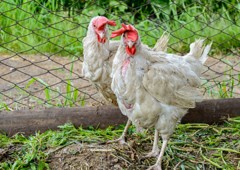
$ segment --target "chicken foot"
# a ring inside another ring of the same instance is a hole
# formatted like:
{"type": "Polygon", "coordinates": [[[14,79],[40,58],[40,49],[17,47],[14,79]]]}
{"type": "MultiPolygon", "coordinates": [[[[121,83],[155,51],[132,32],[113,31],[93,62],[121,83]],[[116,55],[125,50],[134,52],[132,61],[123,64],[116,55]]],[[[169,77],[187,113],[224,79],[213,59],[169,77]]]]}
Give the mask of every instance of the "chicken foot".
{"type": "Polygon", "coordinates": [[[167,146],[168,140],[169,139],[163,139],[163,141],[160,153],[156,162],[155,165],[152,166],[147,169],[148,170],[162,170],[162,167],[161,166],[164,153],[167,146]]]}
{"type": "Polygon", "coordinates": [[[158,147],[159,135],[159,131],[155,129],[154,137],[153,148],[152,146],[152,151],[150,152],[145,156],[144,155],[142,159],[153,157],[157,157],[159,155],[159,151],[160,151],[158,147]]]}
{"type": "Polygon", "coordinates": [[[131,124],[131,120],[128,119],[127,123],[121,136],[117,139],[105,142],[108,144],[113,143],[119,142],[117,143],[120,143],[121,145],[126,144],[128,143],[125,141],[125,137],[127,133],[127,131],[129,127],[131,124]]]}

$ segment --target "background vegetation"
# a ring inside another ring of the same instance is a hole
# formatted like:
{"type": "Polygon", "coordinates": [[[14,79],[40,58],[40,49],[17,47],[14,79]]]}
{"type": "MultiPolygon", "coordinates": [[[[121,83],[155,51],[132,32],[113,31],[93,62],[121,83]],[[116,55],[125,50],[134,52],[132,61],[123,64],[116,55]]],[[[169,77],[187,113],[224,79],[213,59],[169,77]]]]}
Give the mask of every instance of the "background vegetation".
{"type": "Polygon", "coordinates": [[[17,51],[19,53],[52,53],[58,55],[64,55],[68,56],[73,55],[78,56],[82,56],[82,45],[81,41],[86,34],[87,25],[92,17],[98,15],[104,15],[117,21],[118,25],[122,22],[134,24],[139,29],[143,42],[151,46],[153,46],[160,35],[165,31],[171,33],[170,52],[179,52],[183,53],[187,51],[191,42],[200,37],[206,37],[209,41],[213,41],[214,50],[228,51],[240,46],[240,4],[238,0],[224,1],[226,0],[205,0],[201,1],[193,0],[181,0],[177,1],[171,0],[145,0],[141,1],[127,0],[118,1],[114,0],[91,0],[89,1],[79,0],[6,0],[1,2],[0,9],[1,13],[0,17],[0,44],[1,42],[0,52],[5,53],[13,53],[17,51]]]}

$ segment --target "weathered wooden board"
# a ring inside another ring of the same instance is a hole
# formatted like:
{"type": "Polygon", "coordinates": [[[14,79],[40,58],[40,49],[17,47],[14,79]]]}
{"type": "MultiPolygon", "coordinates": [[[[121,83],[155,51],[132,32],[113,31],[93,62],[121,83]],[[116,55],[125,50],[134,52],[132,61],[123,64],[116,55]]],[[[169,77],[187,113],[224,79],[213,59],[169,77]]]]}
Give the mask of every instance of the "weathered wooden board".
{"type": "MultiPolygon", "coordinates": [[[[32,134],[38,131],[42,132],[51,129],[55,130],[58,126],[68,122],[72,123],[76,126],[81,126],[85,127],[92,126],[101,128],[105,128],[109,126],[115,126],[120,124],[124,124],[127,120],[127,118],[121,114],[120,110],[116,107],[112,106],[99,106],[99,107],[65,108],[52,108],[38,111],[36,110],[24,110],[8,112],[6,111],[0,111],[0,131],[8,133],[6,134],[12,135],[18,132],[22,132],[27,135],[32,134]]],[[[232,99],[207,100],[197,104],[197,107],[193,109],[190,109],[188,114],[182,119],[182,123],[209,123],[207,124],[217,123],[221,122],[229,117],[233,117],[240,116],[240,98],[236,98],[232,99]]]]}

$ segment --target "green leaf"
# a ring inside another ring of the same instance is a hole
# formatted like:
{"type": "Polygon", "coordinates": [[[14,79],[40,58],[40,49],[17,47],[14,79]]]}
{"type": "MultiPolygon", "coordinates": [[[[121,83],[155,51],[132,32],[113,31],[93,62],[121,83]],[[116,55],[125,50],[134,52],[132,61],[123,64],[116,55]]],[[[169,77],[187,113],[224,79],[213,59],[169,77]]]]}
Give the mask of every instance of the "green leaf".
{"type": "Polygon", "coordinates": [[[47,87],[44,89],[45,95],[47,102],[50,102],[51,98],[50,93],[50,89],[47,87]]]}
{"type": "Polygon", "coordinates": [[[9,108],[7,104],[5,103],[3,103],[3,105],[5,109],[5,110],[9,111],[13,111],[13,109],[9,108]]]}
{"type": "Polygon", "coordinates": [[[42,84],[47,87],[49,86],[46,82],[39,78],[33,78],[35,79],[42,84]]]}
{"type": "Polygon", "coordinates": [[[41,170],[50,169],[47,163],[43,162],[44,161],[39,161],[37,170],[41,170]]]}
{"type": "Polygon", "coordinates": [[[37,170],[36,167],[36,165],[32,163],[30,163],[31,170],[37,170]]]}
{"type": "Polygon", "coordinates": [[[76,87],[74,91],[73,98],[74,102],[76,102],[78,97],[79,92],[77,88],[76,87]]]}
{"type": "Polygon", "coordinates": [[[27,84],[26,84],[24,89],[27,90],[36,80],[36,78],[33,78],[29,80],[27,84]]]}
{"type": "Polygon", "coordinates": [[[83,95],[80,100],[80,105],[83,107],[85,104],[85,96],[83,95]]]}

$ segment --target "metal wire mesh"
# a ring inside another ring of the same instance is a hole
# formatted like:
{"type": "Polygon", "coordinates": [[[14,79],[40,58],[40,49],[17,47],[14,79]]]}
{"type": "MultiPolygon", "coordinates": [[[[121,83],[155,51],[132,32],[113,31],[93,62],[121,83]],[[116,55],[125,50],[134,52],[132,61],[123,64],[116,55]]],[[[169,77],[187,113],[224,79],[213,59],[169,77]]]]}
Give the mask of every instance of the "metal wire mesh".
{"type": "Polygon", "coordinates": [[[135,2],[130,0],[114,1],[73,1],[23,0],[2,0],[0,6],[0,109],[12,110],[26,108],[37,108],[57,106],[62,107],[73,106],[98,105],[103,102],[96,90],[81,74],[82,52],[82,40],[86,33],[88,24],[91,18],[97,15],[103,15],[115,20],[119,23],[122,22],[134,24],[140,31],[141,37],[144,43],[153,46],[162,33],[166,30],[170,35],[170,40],[168,52],[184,54],[189,50],[189,44],[199,37],[205,38],[208,42],[213,41],[213,46],[203,74],[203,92],[206,98],[219,98],[223,97],[227,98],[240,96],[240,56],[239,52],[240,42],[240,19],[239,10],[240,4],[237,0],[231,2],[227,1],[213,0],[209,2],[195,0],[169,1],[147,1],[135,2]]]}

